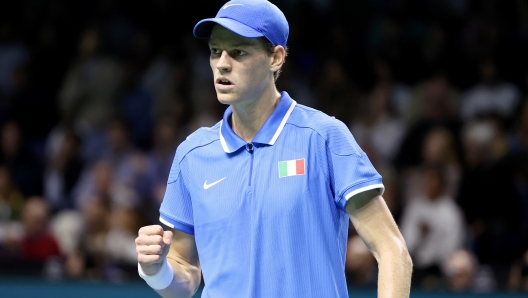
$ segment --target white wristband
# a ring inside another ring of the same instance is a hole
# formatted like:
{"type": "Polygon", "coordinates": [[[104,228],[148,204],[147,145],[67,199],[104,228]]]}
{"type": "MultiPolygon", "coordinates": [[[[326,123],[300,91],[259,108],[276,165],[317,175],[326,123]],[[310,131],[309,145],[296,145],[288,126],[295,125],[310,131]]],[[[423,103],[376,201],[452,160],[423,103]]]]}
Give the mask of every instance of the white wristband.
{"type": "Polygon", "coordinates": [[[138,262],[138,272],[140,277],[144,279],[149,286],[156,290],[161,290],[167,288],[171,283],[174,276],[174,272],[172,267],[166,258],[162,264],[160,269],[157,273],[153,275],[149,275],[145,274],[138,262]]]}

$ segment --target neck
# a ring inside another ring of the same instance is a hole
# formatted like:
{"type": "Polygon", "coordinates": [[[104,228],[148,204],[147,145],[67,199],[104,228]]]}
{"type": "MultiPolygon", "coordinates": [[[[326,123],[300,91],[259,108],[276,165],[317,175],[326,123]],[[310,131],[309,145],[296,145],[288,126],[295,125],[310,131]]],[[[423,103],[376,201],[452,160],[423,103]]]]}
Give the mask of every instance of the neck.
{"type": "Polygon", "coordinates": [[[255,136],[274,110],[279,102],[281,95],[273,85],[273,88],[267,88],[266,90],[259,99],[238,104],[233,104],[232,107],[231,125],[235,133],[247,142],[251,142],[255,136]]]}

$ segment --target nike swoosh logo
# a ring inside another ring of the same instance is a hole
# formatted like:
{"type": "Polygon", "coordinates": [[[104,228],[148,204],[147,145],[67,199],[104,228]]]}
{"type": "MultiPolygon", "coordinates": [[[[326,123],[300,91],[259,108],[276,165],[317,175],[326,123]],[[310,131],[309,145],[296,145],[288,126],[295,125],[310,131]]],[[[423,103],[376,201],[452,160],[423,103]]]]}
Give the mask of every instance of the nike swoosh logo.
{"type": "Polygon", "coordinates": [[[226,5],[222,8],[225,9],[231,6],[243,6],[243,4],[228,4],[230,5],[226,5]]]}
{"type": "Polygon", "coordinates": [[[221,179],[209,184],[207,184],[207,179],[204,183],[203,188],[206,189],[207,189],[219,183],[228,177],[225,177],[221,179]]]}

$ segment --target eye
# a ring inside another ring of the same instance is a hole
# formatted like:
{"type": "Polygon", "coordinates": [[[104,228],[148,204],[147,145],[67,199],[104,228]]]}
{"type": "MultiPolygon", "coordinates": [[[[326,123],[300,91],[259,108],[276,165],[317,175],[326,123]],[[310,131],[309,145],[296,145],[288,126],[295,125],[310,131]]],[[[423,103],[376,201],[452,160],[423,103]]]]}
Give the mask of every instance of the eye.
{"type": "Polygon", "coordinates": [[[242,56],[246,55],[246,52],[239,50],[235,50],[233,51],[235,56],[242,56]]]}
{"type": "Polygon", "coordinates": [[[221,54],[221,50],[217,48],[210,48],[211,56],[219,56],[221,54]]]}

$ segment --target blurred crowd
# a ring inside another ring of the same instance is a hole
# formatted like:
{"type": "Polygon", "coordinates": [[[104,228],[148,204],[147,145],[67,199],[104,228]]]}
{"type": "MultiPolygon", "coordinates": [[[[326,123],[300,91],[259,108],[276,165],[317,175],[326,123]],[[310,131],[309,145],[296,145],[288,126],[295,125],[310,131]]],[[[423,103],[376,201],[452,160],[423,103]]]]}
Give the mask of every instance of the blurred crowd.
{"type": "MultiPolygon", "coordinates": [[[[474,0],[275,0],[290,22],[289,57],[277,84],[298,102],[322,110],[346,123],[383,178],[386,189],[384,198],[399,225],[414,262],[413,287],[483,292],[497,290],[528,291],[528,56],[528,5],[526,1],[474,0]]],[[[37,275],[52,279],[77,279],[121,281],[138,278],[134,240],[141,225],[158,224],[158,210],[176,147],[196,128],[216,124],[226,107],[216,101],[206,42],[192,38],[192,27],[201,18],[213,16],[224,1],[203,1],[179,7],[179,1],[161,0],[139,4],[122,1],[16,1],[0,12],[0,275],[37,275]]],[[[351,224],[347,254],[346,273],[350,286],[376,286],[377,269],[375,260],[351,224]]]]}

